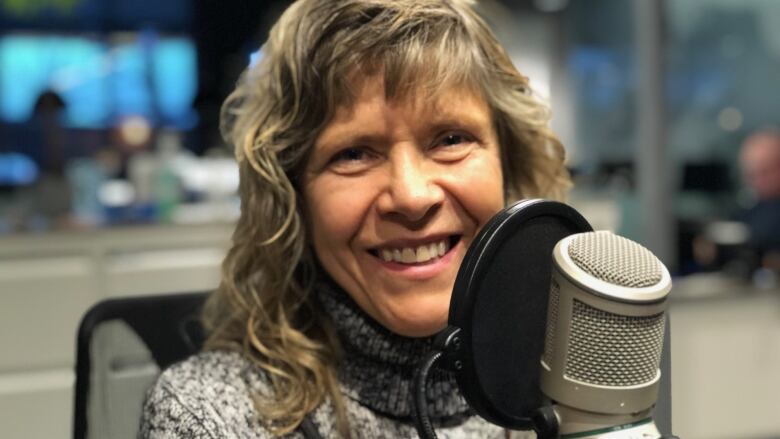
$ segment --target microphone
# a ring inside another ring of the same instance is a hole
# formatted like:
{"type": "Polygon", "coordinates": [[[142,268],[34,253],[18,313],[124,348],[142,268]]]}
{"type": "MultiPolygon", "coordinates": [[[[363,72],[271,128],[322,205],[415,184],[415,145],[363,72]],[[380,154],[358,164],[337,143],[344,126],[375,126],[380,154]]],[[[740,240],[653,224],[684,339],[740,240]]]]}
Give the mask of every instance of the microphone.
{"type": "Polygon", "coordinates": [[[541,392],[552,400],[561,438],[661,438],[653,420],[652,411],[657,399],[661,375],[660,367],[668,294],[672,286],[669,272],[657,257],[638,243],[605,231],[574,234],[562,239],[554,246],[544,348],[541,359],[541,392]]]}
{"type": "MultiPolygon", "coordinates": [[[[668,270],[649,250],[634,242],[607,232],[595,232],[585,218],[567,204],[533,198],[507,206],[485,225],[467,251],[454,283],[447,327],[434,339],[434,349],[421,361],[415,375],[413,404],[417,430],[421,438],[437,437],[427,414],[425,384],[429,371],[436,367],[453,372],[460,390],[474,412],[491,423],[513,430],[535,430],[539,439],[561,438],[566,439],[656,439],[661,437],[652,415],[661,385],[666,389],[668,377],[661,377],[660,369],[668,370],[668,358],[662,358],[667,302],[671,282],[668,270]]],[[[671,415],[662,404],[656,412],[659,425],[666,429],[671,415]]]]}

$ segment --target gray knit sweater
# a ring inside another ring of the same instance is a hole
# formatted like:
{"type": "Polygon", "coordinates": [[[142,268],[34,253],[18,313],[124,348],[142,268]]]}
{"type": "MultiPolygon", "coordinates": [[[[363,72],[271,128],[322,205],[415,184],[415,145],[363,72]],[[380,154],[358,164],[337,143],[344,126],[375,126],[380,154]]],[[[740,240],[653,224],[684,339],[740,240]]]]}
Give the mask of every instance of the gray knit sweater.
{"type": "MultiPolygon", "coordinates": [[[[391,333],[362,312],[346,294],[336,288],[322,287],[319,296],[321,305],[332,317],[341,339],[344,358],[339,370],[340,383],[353,438],[417,438],[411,414],[411,398],[413,370],[421,356],[430,349],[430,339],[410,339],[391,333]]],[[[268,438],[273,437],[258,416],[252,402],[252,395],[272,395],[267,375],[236,352],[212,351],[198,354],[164,371],[149,391],[144,405],[139,438],[268,438]]],[[[439,438],[507,438],[507,432],[473,414],[459,392],[452,376],[443,372],[431,374],[426,391],[429,401],[428,411],[439,438]]],[[[331,401],[325,401],[309,417],[323,438],[335,438],[335,413],[331,401]]],[[[533,433],[512,432],[513,439],[534,438],[533,433]]],[[[302,431],[298,430],[287,436],[291,438],[304,438],[302,431]]]]}

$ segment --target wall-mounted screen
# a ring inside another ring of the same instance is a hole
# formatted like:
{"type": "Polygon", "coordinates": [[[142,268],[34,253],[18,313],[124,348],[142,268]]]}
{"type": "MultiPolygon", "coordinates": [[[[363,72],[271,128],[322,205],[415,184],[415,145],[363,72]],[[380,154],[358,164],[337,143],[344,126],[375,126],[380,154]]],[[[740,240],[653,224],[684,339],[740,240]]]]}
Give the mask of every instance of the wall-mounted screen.
{"type": "Polygon", "coordinates": [[[197,89],[197,63],[195,46],[189,38],[165,36],[143,33],[102,38],[57,35],[19,34],[0,37],[0,119],[7,123],[23,123],[31,118],[38,98],[44,91],[54,91],[64,102],[64,125],[76,128],[101,128],[110,126],[123,117],[131,115],[139,115],[163,125],[185,129],[194,125],[195,117],[192,106],[197,89]]]}

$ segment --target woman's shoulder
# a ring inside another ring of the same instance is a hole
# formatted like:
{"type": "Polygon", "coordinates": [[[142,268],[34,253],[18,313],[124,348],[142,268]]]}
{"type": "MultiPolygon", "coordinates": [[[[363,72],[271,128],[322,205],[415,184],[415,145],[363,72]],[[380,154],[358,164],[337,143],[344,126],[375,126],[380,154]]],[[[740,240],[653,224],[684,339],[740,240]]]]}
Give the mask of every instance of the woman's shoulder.
{"type": "Polygon", "coordinates": [[[140,438],[164,438],[191,437],[195,438],[248,437],[264,438],[271,436],[260,423],[254,408],[252,395],[267,392],[270,387],[262,371],[237,352],[217,350],[199,353],[163,371],[148,392],[143,408],[140,438]]]}
{"type": "Polygon", "coordinates": [[[224,350],[212,350],[198,353],[181,362],[175,364],[163,371],[157,380],[157,384],[173,387],[183,393],[198,395],[208,392],[230,393],[263,390],[268,384],[264,374],[260,368],[254,365],[239,352],[224,350]]]}

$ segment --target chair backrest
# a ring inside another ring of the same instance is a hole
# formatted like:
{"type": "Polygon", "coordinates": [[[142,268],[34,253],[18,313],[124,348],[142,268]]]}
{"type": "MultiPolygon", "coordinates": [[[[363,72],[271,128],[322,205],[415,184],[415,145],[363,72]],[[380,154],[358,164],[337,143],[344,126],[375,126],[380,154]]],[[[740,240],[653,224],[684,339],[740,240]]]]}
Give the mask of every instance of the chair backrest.
{"type": "Polygon", "coordinates": [[[198,314],[208,293],[179,294],[108,299],[95,304],[82,318],[77,338],[76,380],[74,404],[73,439],[84,439],[88,437],[134,437],[138,424],[142,401],[145,392],[160,370],[198,351],[202,344],[204,337],[198,314]]]}

